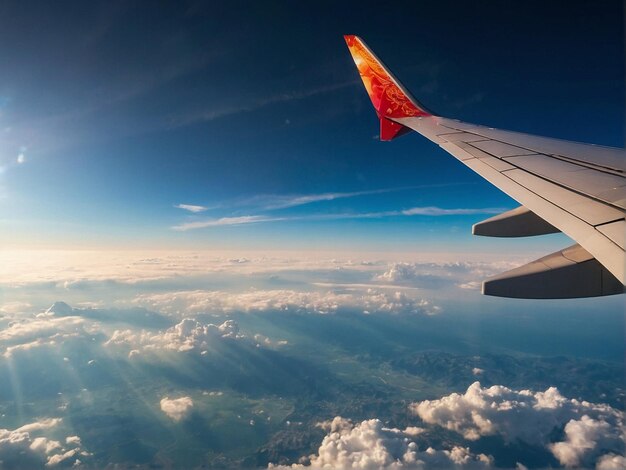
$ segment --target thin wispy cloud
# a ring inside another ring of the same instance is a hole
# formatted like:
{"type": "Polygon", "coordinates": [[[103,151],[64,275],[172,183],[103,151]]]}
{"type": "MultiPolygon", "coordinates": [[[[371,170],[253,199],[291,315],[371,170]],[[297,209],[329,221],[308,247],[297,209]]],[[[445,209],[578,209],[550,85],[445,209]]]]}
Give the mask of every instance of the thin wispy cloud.
{"type": "Polygon", "coordinates": [[[371,195],[403,191],[417,188],[413,187],[402,187],[400,188],[387,188],[372,190],[349,192],[332,192],[304,195],[260,195],[241,202],[245,205],[256,206],[264,210],[274,210],[288,208],[315,203],[320,202],[332,201],[338,199],[350,198],[371,195]]]}
{"type": "Polygon", "coordinates": [[[280,93],[257,100],[251,103],[217,109],[213,108],[194,111],[170,117],[169,128],[177,128],[187,126],[201,122],[206,122],[225,117],[258,110],[267,106],[279,103],[301,100],[331,92],[357,84],[356,79],[344,82],[318,87],[303,91],[297,91],[280,93]]]}
{"type": "Polygon", "coordinates": [[[431,206],[426,207],[416,207],[401,211],[403,215],[411,216],[412,215],[438,216],[453,215],[463,215],[486,214],[497,214],[505,211],[505,209],[499,208],[465,208],[447,209],[431,206]]]}
{"type": "Polygon", "coordinates": [[[212,227],[235,225],[242,225],[256,223],[262,223],[292,221],[315,221],[353,219],[367,219],[404,216],[427,216],[432,217],[462,215],[493,214],[501,213],[507,210],[506,208],[461,208],[447,209],[431,206],[426,207],[416,207],[405,210],[401,210],[359,213],[317,214],[302,216],[274,217],[270,217],[262,215],[251,215],[236,217],[227,217],[184,223],[171,227],[173,230],[182,231],[212,227]]]}
{"type": "Polygon", "coordinates": [[[209,209],[208,207],[199,205],[183,204],[178,204],[174,206],[174,207],[194,213],[198,213],[203,212],[209,209]]]}
{"type": "Polygon", "coordinates": [[[283,196],[275,195],[259,196],[249,201],[259,204],[264,210],[273,210],[287,208],[309,204],[317,202],[330,201],[341,198],[347,198],[380,192],[381,191],[362,191],[364,192],[342,193],[327,193],[298,196],[283,196]]]}
{"type": "Polygon", "coordinates": [[[292,219],[273,217],[268,217],[260,215],[249,215],[251,216],[228,217],[185,223],[171,227],[174,231],[184,231],[212,227],[238,225],[242,225],[255,223],[272,222],[287,220],[292,220],[292,219]]]}
{"type": "Polygon", "coordinates": [[[322,202],[329,202],[339,199],[343,199],[382,194],[407,191],[426,188],[446,187],[451,186],[467,185],[469,183],[444,183],[440,184],[419,185],[391,188],[384,188],[369,190],[346,192],[330,192],[311,194],[261,194],[246,198],[225,201],[208,206],[185,204],[176,204],[175,207],[192,212],[202,212],[211,209],[244,208],[251,211],[270,211],[284,209],[322,202]]]}

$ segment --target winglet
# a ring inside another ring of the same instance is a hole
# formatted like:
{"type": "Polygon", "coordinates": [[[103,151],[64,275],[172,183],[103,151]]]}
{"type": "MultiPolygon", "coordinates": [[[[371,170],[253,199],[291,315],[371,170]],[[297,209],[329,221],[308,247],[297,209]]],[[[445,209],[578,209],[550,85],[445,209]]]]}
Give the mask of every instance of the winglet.
{"type": "Polygon", "coordinates": [[[367,92],[380,120],[380,140],[391,140],[409,131],[409,129],[394,121],[393,118],[428,116],[433,115],[416,100],[411,95],[358,36],[350,35],[345,35],[344,38],[355,63],[367,92]]]}

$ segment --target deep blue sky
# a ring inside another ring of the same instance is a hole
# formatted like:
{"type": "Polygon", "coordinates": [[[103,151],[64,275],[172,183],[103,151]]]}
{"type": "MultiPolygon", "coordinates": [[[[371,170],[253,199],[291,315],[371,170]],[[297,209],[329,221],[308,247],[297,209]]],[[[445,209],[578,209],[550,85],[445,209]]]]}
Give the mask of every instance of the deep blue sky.
{"type": "Polygon", "coordinates": [[[377,122],[341,35],[360,34],[422,103],[442,115],[495,127],[614,146],[624,145],[624,16],[621,1],[433,2],[272,2],[228,2],[68,2],[62,7],[52,2],[2,2],[0,13],[0,243],[13,246],[248,248],[287,247],[450,250],[524,249],[541,251],[568,243],[564,238],[518,242],[471,239],[470,226],[487,214],[355,218],[351,216],[426,207],[485,210],[515,207],[515,203],[416,133],[389,143],[376,141],[377,122]],[[171,228],[190,222],[233,221],[243,217],[284,220],[177,231],[171,228]],[[382,190],[401,189],[297,205],[297,197],[382,190]],[[208,207],[198,214],[177,208],[178,203],[208,207]]]}

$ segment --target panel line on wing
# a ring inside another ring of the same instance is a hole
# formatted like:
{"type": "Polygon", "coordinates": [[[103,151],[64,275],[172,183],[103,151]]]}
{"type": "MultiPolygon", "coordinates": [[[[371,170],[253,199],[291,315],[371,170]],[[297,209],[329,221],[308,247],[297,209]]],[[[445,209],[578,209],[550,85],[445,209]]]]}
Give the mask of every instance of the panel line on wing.
{"type": "MultiPolygon", "coordinates": [[[[559,181],[552,176],[533,171],[529,166],[521,164],[515,160],[516,157],[503,159],[508,163],[523,171],[542,179],[571,192],[593,200],[613,208],[624,213],[624,208],[614,201],[609,200],[598,197],[603,193],[605,188],[599,189],[595,189],[588,184],[586,190],[574,186],[576,179],[576,173],[596,170],[581,169],[558,173],[561,179],[559,181]]],[[[623,184],[616,186],[610,189],[618,189],[626,186],[626,179],[623,184]]],[[[585,179],[579,177],[579,181],[585,179]]],[[[545,158],[551,158],[547,156],[545,158]]]]}
{"type": "MultiPolygon", "coordinates": [[[[626,171],[626,153],[622,156],[618,157],[612,156],[612,159],[616,166],[612,166],[594,161],[588,161],[583,159],[565,155],[557,152],[537,149],[518,143],[514,144],[506,140],[479,133],[481,129],[488,132],[506,133],[507,134],[523,136],[520,132],[504,131],[492,128],[487,128],[483,126],[474,125],[458,122],[463,126],[456,127],[444,123],[440,123],[441,127],[473,134],[479,136],[518,147],[554,158],[563,160],[600,171],[623,176],[626,171]]],[[[620,152],[620,149],[591,144],[583,144],[555,139],[552,139],[562,145],[577,146],[588,146],[595,149],[607,151],[620,152]]],[[[531,136],[540,139],[547,141],[551,139],[546,137],[531,136]]],[[[451,121],[447,118],[446,121],[451,121]]]]}
{"type": "MultiPolygon", "coordinates": [[[[520,168],[514,168],[516,169],[506,170],[501,173],[512,181],[546,201],[582,221],[590,226],[595,227],[615,221],[623,220],[625,217],[619,217],[597,223],[590,221],[589,212],[592,212],[597,215],[601,215],[600,208],[594,208],[592,207],[587,210],[587,219],[581,211],[582,207],[587,202],[606,205],[602,202],[594,200],[588,201],[583,200],[569,204],[564,204],[562,199],[559,204],[553,200],[547,199],[543,192],[533,188],[518,179],[511,176],[511,172],[521,172],[541,180],[550,185],[553,185],[565,191],[569,191],[569,189],[563,187],[553,182],[540,177],[520,168]]],[[[584,198],[585,196],[572,191],[572,193],[579,197],[584,198]]],[[[615,210],[608,207],[606,208],[610,210],[615,210]]],[[[514,173],[516,176],[520,173],[514,173]]]]}
{"type": "Polygon", "coordinates": [[[547,200],[548,194],[552,203],[585,222],[589,225],[594,226],[612,220],[623,218],[624,216],[623,212],[608,205],[564,188],[556,184],[521,169],[517,169],[513,171],[507,172],[506,176],[510,179],[547,200]]]}
{"type": "MultiPolygon", "coordinates": [[[[601,203],[622,211],[625,209],[615,201],[599,197],[606,192],[606,186],[602,186],[598,184],[593,186],[588,183],[589,178],[584,179],[583,183],[587,185],[587,190],[585,191],[573,185],[574,180],[570,175],[568,184],[567,178],[569,173],[585,172],[596,171],[600,173],[595,179],[601,178],[603,183],[613,181],[618,183],[610,189],[626,188],[626,179],[613,173],[609,173],[579,165],[570,162],[566,162],[546,154],[516,155],[510,155],[503,157],[493,153],[490,153],[488,149],[476,147],[475,142],[451,142],[468,152],[468,147],[472,149],[476,152],[482,153],[506,162],[513,166],[580,195],[591,198],[601,203]],[[532,163],[533,157],[536,162],[539,159],[546,159],[543,164],[550,164],[556,167],[555,172],[560,175],[561,181],[544,173],[537,172],[527,166],[532,163]],[[527,165],[520,165],[521,159],[525,157],[527,165]]],[[[508,171],[512,168],[506,168],[498,171],[508,171]]],[[[486,158],[479,155],[473,155],[477,158],[486,158]]],[[[437,136],[445,138],[445,134],[437,136]]],[[[471,149],[468,153],[472,154],[471,149]]]]}
{"type": "MultiPolygon", "coordinates": [[[[451,144],[462,149],[463,153],[455,156],[464,162],[472,157],[477,158],[502,173],[518,169],[536,177],[563,190],[602,205],[608,209],[623,213],[625,208],[620,205],[622,201],[621,193],[626,191],[626,186],[619,186],[608,191],[598,189],[595,194],[590,194],[564,182],[555,180],[547,176],[536,173],[525,167],[516,163],[515,159],[523,156],[517,156],[502,158],[485,150],[477,148],[473,143],[452,141],[451,144]],[[505,166],[495,165],[496,161],[506,162],[505,166]],[[621,189],[625,191],[617,191],[621,189]],[[608,194],[610,192],[616,194],[608,194]]],[[[597,211],[585,209],[582,202],[577,207],[575,212],[567,211],[594,227],[597,223],[597,211]],[[581,216],[581,211],[586,214],[586,218],[581,216]],[[590,220],[590,215],[595,220],[590,220]]],[[[573,173],[588,171],[594,171],[586,167],[569,162],[565,162],[545,154],[534,154],[537,158],[541,157],[558,165],[571,165],[573,173]]],[[[616,177],[614,174],[601,172],[601,174],[616,177]]],[[[437,134],[438,138],[446,140],[444,135],[437,134]]],[[[441,125],[450,129],[455,129],[449,126],[441,125]]]]}
{"type": "MultiPolygon", "coordinates": [[[[472,159],[462,161],[468,166],[514,199],[534,212],[538,213],[547,221],[578,242],[590,252],[618,278],[623,282],[625,277],[624,254],[624,248],[591,225],[555,204],[551,201],[513,180],[508,176],[491,168],[479,159],[472,159]],[[508,182],[500,180],[502,178],[508,182]]],[[[448,150],[448,146],[443,147],[448,150]]]]}
{"type": "MultiPolygon", "coordinates": [[[[506,178],[509,182],[553,207],[567,214],[582,223],[597,235],[602,237],[605,241],[619,249],[623,253],[625,248],[621,246],[616,241],[603,232],[596,229],[594,224],[589,222],[589,216],[598,217],[604,213],[605,217],[598,223],[622,221],[621,211],[610,207],[604,203],[576,193],[553,182],[540,177],[520,168],[516,168],[506,171],[499,171],[489,165],[484,158],[465,158],[464,154],[471,155],[457,144],[447,143],[439,145],[444,149],[475,171],[485,177],[482,173],[488,169],[494,171],[506,178]],[[533,185],[527,184],[534,180],[557,190],[556,194],[552,192],[553,201],[545,197],[546,187],[541,191],[533,185]],[[513,177],[527,175],[527,177],[521,179],[513,177]],[[587,216],[586,220],[582,215],[581,210],[587,216]],[[483,170],[478,169],[477,165],[482,165],[483,170]],[[612,219],[610,212],[614,213],[612,219]]],[[[515,197],[499,184],[488,178],[494,184],[519,202],[524,204],[524,202],[515,197]]]]}
{"type": "MultiPolygon", "coordinates": [[[[504,175],[504,172],[500,172],[506,177],[519,186],[541,198],[546,202],[575,217],[596,230],[609,240],[612,243],[619,247],[623,252],[626,248],[618,242],[616,237],[610,235],[599,229],[600,227],[614,223],[624,222],[625,221],[624,217],[618,218],[610,221],[606,221],[596,225],[591,224],[586,220],[582,218],[577,214],[573,212],[569,209],[547,199],[542,194],[535,191],[514,178],[511,178],[508,174],[504,175]]],[[[520,169],[519,171],[531,174],[520,169]]],[[[536,175],[531,175],[536,177],[536,175]]]]}
{"type": "Polygon", "coordinates": [[[626,220],[623,216],[622,218],[619,218],[605,222],[595,225],[596,228],[600,227],[604,225],[610,224],[616,222],[623,221],[621,220],[626,220]]]}

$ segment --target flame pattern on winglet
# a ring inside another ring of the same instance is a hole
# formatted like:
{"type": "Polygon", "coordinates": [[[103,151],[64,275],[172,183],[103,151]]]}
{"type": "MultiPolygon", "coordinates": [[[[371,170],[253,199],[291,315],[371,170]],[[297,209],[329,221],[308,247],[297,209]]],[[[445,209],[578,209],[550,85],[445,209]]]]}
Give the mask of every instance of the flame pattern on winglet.
{"type": "Polygon", "coordinates": [[[431,114],[421,108],[404,92],[391,75],[373,54],[359,37],[347,34],[344,38],[355,63],[367,92],[377,113],[380,118],[396,118],[426,116],[431,114]]]}

